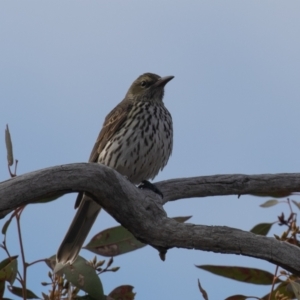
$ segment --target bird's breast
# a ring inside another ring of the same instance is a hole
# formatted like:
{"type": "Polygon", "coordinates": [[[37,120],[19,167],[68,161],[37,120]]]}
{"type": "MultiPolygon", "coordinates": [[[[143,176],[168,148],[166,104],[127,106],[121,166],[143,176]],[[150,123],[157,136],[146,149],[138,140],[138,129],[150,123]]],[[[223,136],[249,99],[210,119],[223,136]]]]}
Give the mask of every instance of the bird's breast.
{"type": "Polygon", "coordinates": [[[137,184],[144,180],[153,179],[158,173],[167,163],[172,151],[173,143],[173,129],[171,116],[167,109],[163,105],[155,105],[146,102],[133,106],[125,121],[107,143],[99,155],[98,162],[102,163],[115,169],[120,173],[128,178],[132,182],[137,184]]]}

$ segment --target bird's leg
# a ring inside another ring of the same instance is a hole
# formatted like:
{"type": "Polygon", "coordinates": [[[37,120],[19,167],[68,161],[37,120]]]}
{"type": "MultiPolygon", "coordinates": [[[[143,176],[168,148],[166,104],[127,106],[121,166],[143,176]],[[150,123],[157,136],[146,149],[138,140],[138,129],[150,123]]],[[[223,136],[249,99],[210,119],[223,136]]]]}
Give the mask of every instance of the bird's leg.
{"type": "Polygon", "coordinates": [[[163,199],[163,195],[161,191],[153,184],[146,180],[143,180],[141,184],[138,187],[138,188],[143,189],[148,189],[156,193],[162,197],[163,199]]]}

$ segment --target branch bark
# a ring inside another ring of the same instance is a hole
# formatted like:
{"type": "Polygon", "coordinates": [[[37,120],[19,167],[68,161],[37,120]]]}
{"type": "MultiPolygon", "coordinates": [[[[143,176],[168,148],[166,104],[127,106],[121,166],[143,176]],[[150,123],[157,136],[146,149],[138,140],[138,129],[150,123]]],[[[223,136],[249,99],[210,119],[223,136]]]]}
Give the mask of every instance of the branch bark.
{"type": "Polygon", "coordinates": [[[207,226],[184,223],[180,223],[168,218],[163,208],[164,203],[184,198],[224,195],[241,195],[245,194],[262,195],[288,195],[293,192],[300,192],[300,174],[251,175],[221,175],[176,179],[155,183],[164,195],[164,200],[151,191],[139,189],[114,170],[103,165],[88,163],[79,163],[52,167],[25,174],[0,183],[0,216],[4,216],[12,210],[22,205],[37,202],[42,199],[59,196],[66,193],[86,191],[110,214],[141,241],[158,249],[162,252],[173,247],[211,251],[219,253],[238,254],[262,259],[278,265],[295,274],[300,275],[300,249],[294,245],[271,238],[257,235],[237,229],[219,226],[207,226]]]}

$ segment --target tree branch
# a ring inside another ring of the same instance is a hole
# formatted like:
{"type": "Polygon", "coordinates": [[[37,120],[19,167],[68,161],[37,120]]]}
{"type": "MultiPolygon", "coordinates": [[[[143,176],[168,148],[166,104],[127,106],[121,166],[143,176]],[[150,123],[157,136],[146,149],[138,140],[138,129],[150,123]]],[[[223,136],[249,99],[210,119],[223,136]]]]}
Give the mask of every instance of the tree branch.
{"type": "Polygon", "coordinates": [[[84,191],[91,195],[103,208],[140,240],[162,251],[174,247],[243,255],[263,259],[280,266],[293,273],[300,275],[300,252],[299,248],[288,243],[278,241],[273,238],[260,236],[234,228],[215,226],[208,226],[180,223],[168,218],[162,207],[165,202],[185,198],[224,195],[240,195],[244,194],[265,195],[288,195],[293,192],[300,191],[300,174],[252,175],[220,175],[177,179],[156,183],[157,187],[163,192],[164,196],[163,200],[151,191],[138,189],[121,175],[112,169],[102,165],[89,163],[80,163],[53,167],[22,175],[0,183],[0,213],[2,217],[10,211],[22,205],[39,201],[43,199],[58,196],[67,193],[84,191]]]}

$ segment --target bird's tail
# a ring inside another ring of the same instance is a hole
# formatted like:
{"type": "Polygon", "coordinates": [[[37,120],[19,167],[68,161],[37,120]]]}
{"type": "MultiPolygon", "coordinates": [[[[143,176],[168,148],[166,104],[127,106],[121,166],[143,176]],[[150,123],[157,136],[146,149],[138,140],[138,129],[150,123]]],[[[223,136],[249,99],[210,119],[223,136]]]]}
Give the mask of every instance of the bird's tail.
{"type": "Polygon", "coordinates": [[[95,201],[88,197],[84,195],[82,199],[76,214],[63,241],[60,246],[57,253],[57,262],[65,264],[74,262],[87,236],[101,209],[101,208],[95,201]]]}

